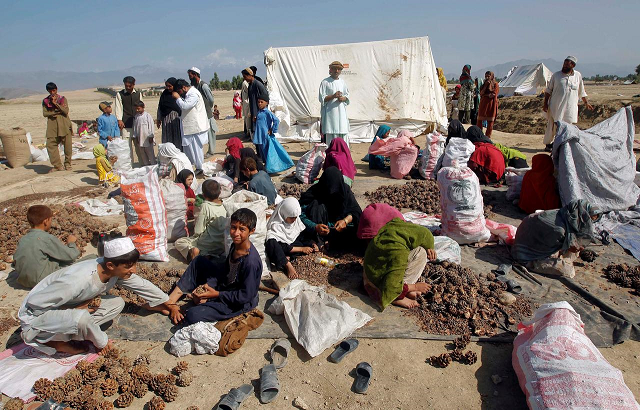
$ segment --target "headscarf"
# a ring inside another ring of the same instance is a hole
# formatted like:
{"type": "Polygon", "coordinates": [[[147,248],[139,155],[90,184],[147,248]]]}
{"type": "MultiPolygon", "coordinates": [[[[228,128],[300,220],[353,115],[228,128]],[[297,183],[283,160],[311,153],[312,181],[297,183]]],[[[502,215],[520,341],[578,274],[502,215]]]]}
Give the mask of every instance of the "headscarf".
{"type": "Polygon", "coordinates": [[[437,73],[440,85],[446,90],[447,88],[447,81],[442,68],[439,67],[435,70],[437,70],[437,73]]]}
{"type": "Polygon", "coordinates": [[[380,125],[377,131],[376,132],[375,136],[381,138],[391,130],[391,127],[387,125],[380,125]]]}
{"type": "Polygon", "coordinates": [[[467,138],[466,132],[462,124],[462,123],[458,120],[453,119],[449,124],[448,126],[447,145],[450,138],[467,138]]]}
{"type": "Polygon", "coordinates": [[[466,138],[473,143],[481,142],[486,143],[492,144],[492,140],[486,136],[478,126],[474,125],[467,129],[466,134],[466,138]]]}
{"type": "Polygon", "coordinates": [[[484,142],[474,142],[475,150],[471,155],[469,159],[468,165],[476,174],[481,183],[489,183],[498,181],[503,177],[505,170],[505,161],[501,151],[492,144],[484,142]]]}
{"type": "Polygon", "coordinates": [[[179,183],[184,185],[185,189],[192,189],[186,183],[186,181],[189,176],[193,176],[195,177],[193,172],[192,171],[187,169],[183,169],[177,174],[175,182],[179,183]]]}
{"type": "MultiPolygon", "coordinates": [[[[185,192],[185,197],[195,199],[196,197],[195,193],[191,187],[191,186],[187,185],[186,181],[189,176],[194,176],[195,181],[195,175],[190,169],[184,169],[178,173],[175,182],[183,185],[185,192]]],[[[187,202],[187,214],[186,212],[187,219],[194,219],[194,202],[187,202]]]]}
{"type": "Polygon", "coordinates": [[[415,134],[409,130],[403,129],[398,132],[397,137],[398,138],[406,137],[407,138],[413,138],[415,134]]]}
{"type": "Polygon", "coordinates": [[[173,166],[177,174],[185,169],[192,170],[193,167],[188,157],[182,152],[177,149],[173,143],[168,142],[159,145],[158,152],[158,156],[160,160],[162,156],[173,166]]]}
{"type": "Polygon", "coordinates": [[[404,219],[403,215],[395,208],[385,203],[374,203],[367,206],[363,211],[357,231],[357,237],[360,239],[371,239],[375,237],[383,226],[394,218],[404,219]]]}
{"type": "Polygon", "coordinates": [[[106,169],[104,170],[108,172],[112,170],[112,165],[110,161],[108,159],[105,147],[101,144],[99,144],[93,147],[93,154],[96,159],[101,159],[102,161],[102,166],[106,169]]]}
{"type": "Polygon", "coordinates": [[[562,250],[566,251],[573,246],[579,247],[588,245],[595,236],[592,216],[600,216],[602,212],[599,208],[593,206],[585,200],[581,199],[572,201],[558,211],[558,216],[563,222],[565,230],[565,237],[562,250]]]}
{"type": "MultiPolygon", "coordinates": [[[[181,110],[176,101],[173,97],[171,92],[165,89],[161,95],[159,99],[158,105],[161,116],[165,117],[171,113],[172,111],[176,111],[180,116],[181,110]]],[[[164,82],[170,84],[175,87],[177,81],[174,77],[170,77],[164,82]]]]}
{"type": "Polygon", "coordinates": [[[331,222],[336,221],[350,215],[352,216],[354,226],[358,225],[362,210],[357,202],[353,193],[350,188],[344,181],[343,175],[337,167],[330,167],[325,169],[319,181],[302,194],[299,203],[303,206],[311,204],[314,200],[326,207],[328,217],[331,222]]]}
{"type": "Polygon", "coordinates": [[[304,229],[306,228],[299,217],[301,213],[301,208],[297,199],[293,197],[287,197],[277,205],[267,224],[267,240],[271,239],[275,239],[279,242],[289,244],[293,243],[304,229]],[[285,218],[296,217],[296,220],[290,224],[285,221],[285,218]]]}
{"type": "Polygon", "coordinates": [[[471,66],[469,65],[465,65],[462,70],[462,73],[459,79],[460,84],[462,85],[470,83],[473,83],[473,80],[471,76],[471,66]]]}
{"type": "Polygon", "coordinates": [[[496,83],[495,79],[495,75],[492,71],[488,71],[484,74],[490,74],[490,77],[481,87],[479,82],[479,88],[488,87],[489,92],[494,92],[496,83]]]}
{"type": "Polygon", "coordinates": [[[241,105],[241,101],[240,92],[238,91],[237,90],[234,94],[233,101],[233,106],[236,107],[240,107],[241,105]]]}
{"type": "Polygon", "coordinates": [[[235,137],[229,139],[226,143],[226,147],[229,149],[229,153],[232,157],[236,159],[240,159],[240,150],[244,147],[242,142],[239,138],[235,137]]]}
{"type": "Polygon", "coordinates": [[[341,171],[343,175],[353,180],[356,174],[356,168],[349,149],[345,141],[341,138],[334,138],[326,151],[326,158],[323,165],[323,169],[327,169],[330,167],[336,167],[341,171]]]}
{"type": "Polygon", "coordinates": [[[556,180],[554,176],[554,165],[551,156],[547,154],[538,154],[532,157],[532,169],[526,172],[523,178],[519,202],[518,205],[524,212],[530,214],[538,210],[545,210],[558,209],[561,205],[556,180]]]}

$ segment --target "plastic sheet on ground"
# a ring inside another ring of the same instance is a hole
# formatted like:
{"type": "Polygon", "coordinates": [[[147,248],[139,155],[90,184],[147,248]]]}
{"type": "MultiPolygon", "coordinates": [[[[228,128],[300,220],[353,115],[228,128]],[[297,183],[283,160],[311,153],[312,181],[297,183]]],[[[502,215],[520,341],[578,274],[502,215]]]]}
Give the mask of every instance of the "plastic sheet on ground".
{"type": "Polygon", "coordinates": [[[631,210],[627,211],[613,211],[603,215],[601,219],[596,225],[596,231],[607,231],[620,245],[631,253],[636,259],[640,261],[640,212],[631,210]]]}
{"type": "Polygon", "coordinates": [[[411,222],[423,226],[427,228],[434,234],[440,231],[441,225],[440,215],[428,215],[425,213],[417,211],[410,211],[403,214],[404,219],[408,222],[411,222]]]}
{"type": "Polygon", "coordinates": [[[94,216],[101,216],[116,215],[121,214],[124,210],[124,205],[119,204],[114,198],[109,199],[106,203],[98,199],[93,198],[82,201],[77,204],[82,206],[87,212],[94,216]]]}

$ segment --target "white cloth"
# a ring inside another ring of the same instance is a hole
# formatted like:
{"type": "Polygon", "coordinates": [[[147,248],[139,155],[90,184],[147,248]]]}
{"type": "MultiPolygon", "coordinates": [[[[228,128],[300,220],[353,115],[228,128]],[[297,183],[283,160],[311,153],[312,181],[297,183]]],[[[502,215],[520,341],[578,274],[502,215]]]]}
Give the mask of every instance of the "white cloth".
{"type": "Polygon", "coordinates": [[[184,327],[176,331],[169,341],[170,353],[178,357],[185,356],[192,353],[201,354],[213,354],[217,352],[219,348],[219,342],[222,336],[220,332],[215,326],[216,322],[197,322],[197,323],[184,327]]]}
{"type": "Polygon", "coordinates": [[[329,77],[321,82],[319,89],[319,100],[321,104],[321,125],[323,134],[348,134],[349,130],[349,121],[347,116],[346,107],[349,103],[349,91],[346,84],[342,78],[336,79],[329,77]],[[338,91],[342,92],[342,96],[348,99],[342,103],[336,98],[327,102],[323,101],[326,97],[335,93],[338,91]]]}
{"type": "Polygon", "coordinates": [[[145,111],[141,114],[137,114],[134,118],[133,129],[133,135],[137,142],[140,147],[148,147],[153,145],[150,140],[154,138],[154,133],[153,129],[154,125],[154,121],[152,117],[149,113],[145,111]]]}
{"type": "Polygon", "coordinates": [[[584,87],[582,76],[580,72],[574,70],[572,74],[566,74],[561,71],[554,73],[548,83],[545,93],[550,94],[547,116],[548,122],[545,134],[545,143],[550,144],[554,137],[554,123],[557,121],[563,121],[572,124],[578,123],[578,107],[579,99],[587,96],[584,87]]]}
{"type": "Polygon", "coordinates": [[[205,107],[203,97],[196,87],[190,87],[185,96],[176,100],[178,105],[182,111],[181,117],[183,131],[183,135],[199,134],[208,131],[210,126],[205,107]]]}
{"type": "Polygon", "coordinates": [[[108,258],[113,258],[124,255],[136,249],[130,237],[124,237],[122,238],[116,238],[108,241],[104,243],[104,256],[108,258]]]}
{"type": "Polygon", "coordinates": [[[158,152],[158,156],[161,163],[164,162],[163,159],[170,163],[176,171],[176,176],[181,170],[186,169],[193,170],[193,166],[191,162],[187,156],[177,148],[174,144],[169,142],[170,143],[164,143],[159,145],[158,152]]]}
{"type": "Polygon", "coordinates": [[[279,242],[290,244],[295,241],[301,232],[305,230],[305,226],[300,218],[301,208],[297,199],[293,197],[287,197],[277,205],[267,224],[267,240],[271,239],[275,239],[279,242]],[[285,218],[295,217],[296,219],[291,225],[285,221],[285,218]]]}
{"type": "Polygon", "coordinates": [[[56,350],[44,344],[50,341],[90,340],[99,350],[107,345],[108,337],[100,328],[100,324],[105,323],[117,315],[124,306],[124,301],[118,297],[103,296],[101,307],[92,314],[86,309],[73,309],[77,306],[107,292],[117,284],[134,292],[148,302],[153,307],[168,301],[168,296],[149,281],[134,274],[127,279],[111,278],[104,284],[98,276],[98,260],[93,259],[80,262],[56,271],[44,279],[31,290],[25,298],[18,312],[18,317],[21,323],[22,337],[25,343],[49,355],[54,354],[56,350]]]}
{"type": "Polygon", "coordinates": [[[194,165],[196,170],[201,170],[203,167],[204,157],[203,146],[208,140],[208,131],[203,132],[198,134],[183,135],[182,140],[183,149],[185,154],[194,165]]]}

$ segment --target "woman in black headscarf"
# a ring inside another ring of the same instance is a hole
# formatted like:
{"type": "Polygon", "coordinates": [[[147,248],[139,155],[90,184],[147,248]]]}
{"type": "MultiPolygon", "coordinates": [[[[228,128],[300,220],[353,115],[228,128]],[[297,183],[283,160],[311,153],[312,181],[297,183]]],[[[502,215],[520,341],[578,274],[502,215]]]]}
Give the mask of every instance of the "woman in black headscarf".
{"type": "Polygon", "coordinates": [[[181,113],[181,110],[172,94],[174,90],[174,86],[177,80],[172,76],[165,81],[165,89],[161,95],[159,100],[157,114],[156,125],[159,129],[162,125],[162,143],[172,142],[176,148],[182,151],[182,138],[181,134],[182,130],[180,117],[181,113]]]}
{"type": "Polygon", "coordinates": [[[460,121],[454,119],[449,123],[448,128],[447,134],[446,145],[448,145],[450,138],[467,138],[465,129],[460,121]]]}
{"type": "Polygon", "coordinates": [[[323,173],[318,182],[301,195],[300,202],[302,212],[301,219],[305,225],[315,230],[319,237],[319,242],[329,242],[333,244],[337,243],[350,247],[359,242],[357,238],[356,233],[362,210],[349,186],[344,181],[343,175],[337,167],[328,167],[323,173]]]}

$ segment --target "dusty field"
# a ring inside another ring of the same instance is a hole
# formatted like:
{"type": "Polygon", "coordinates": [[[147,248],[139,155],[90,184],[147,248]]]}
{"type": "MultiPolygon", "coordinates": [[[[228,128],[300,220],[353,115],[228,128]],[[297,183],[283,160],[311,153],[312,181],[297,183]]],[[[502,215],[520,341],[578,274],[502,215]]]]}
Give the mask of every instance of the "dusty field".
{"type": "MultiPolygon", "coordinates": [[[[470,366],[454,364],[444,369],[435,368],[425,362],[426,358],[445,352],[444,342],[400,339],[361,339],[359,348],[338,365],[327,362],[331,349],[312,359],[299,347],[295,348],[287,366],[279,374],[282,389],[279,398],[269,405],[259,405],[257,397],[249,397],[243,408],[293,408],[293,399],[300,398],[312,409],[428,409],[463,408],[486,409],[526,409],[526,404],[511,365],[512,344],[472,343],[469,348],[478,354],[478,362],[470,366]],[[362,396],[352,393],[353,370],[360,361],[367,361],[373,365],[373,380],[368,393],[362,396]],[[498,386],[492,383],[491,376],[496,374],[504,379],[498,386]]],[[[178,400],[167,405],[167,409],[183,409],[192,404],[204,409],[212,408],[229,389],[244,383],[252,383],[258,389],[258,370],[267,363],[266,354],[273,340],[248,340],[241,350],[226,358],[211,356],[190,356],[186,358],[197,379],[190,387],[180,389],[178,400]]],[[[29,194],[62,191],[97,183],[93,161],[75,161],[73,170],[47,175],[49,164],[39,163],[13,170],[4,168],[0,172],[0,199],[8,200],[29,194]]],[[[27,98],[0,105],[0,128],[19,125],[27,128],[37,141],[42,141],[45,123],[40,111],[40,96],[27,98]]],[[[629,341],[613,348],[600,350],[604,356],[624,373],[625,381],[636,397],[640,397],[640,374],[637,342],[629,341]]],[[[353,144],[353,155],[358,171],[353,190],[361,204],[366,204],[364,193],[381,185],[403,183],[389,178],[388,174],[372,171],[361,160],[369,144],[353,144]]],[[[125,350],[130,358],[147,351],[155,359],[151,370],[169,370],[178,360],[168,353],[165,343],[117,341],[116,345],[125,350]]],[[[81,91],[64,93],[69,99],[73,118],[94,118],[98,113],[97,104],[107,96],[91,91],[81,91]]],[[[0,282],[1,314],[14,316],[27,291],[18,287],[12,276],[0,282]]],[[[530,158],[543,148],[541,135],[510,134],[496,131],[493,138],[506,145],[518,147],[530,158]]],[[[242,121],[225,120],[218,123],[221,129],[216,148],[217,153],[223,153],[225,140],[242,132],[242,121]]],[[[215,94],[222,116],[231,114],[232,91],[215,94]]],[[[13,325],[0,335],[2,348],[15,343],[17,326],[13,325]]],[[[295,161],[309,148],[307,143],[284,144],[295,161]]],[[[464,266],[470,266],[477,262],[474,248],[464,247],[464,266]]],[[[517,224],[522,215],[512,214],[508,217],[496,214],[496,219],[517,224]]],[[[149,392],[144,399],[136,399],[131,408],[140,408],[152,397],[149,392]]],[[[150,112],[155,113],[156,99],[147,99],[150,112]]],[[[171,265],[185,267],[183,262],[172,260],[171,265]]],[[[424,147],[425,137],[418,137],[417,143],[424,147]]],[[[281,175],[273,178],[279,183],[285,178],[281,175]]],[[[119,216],[122,229],[125,218],[119,216]]]]}

